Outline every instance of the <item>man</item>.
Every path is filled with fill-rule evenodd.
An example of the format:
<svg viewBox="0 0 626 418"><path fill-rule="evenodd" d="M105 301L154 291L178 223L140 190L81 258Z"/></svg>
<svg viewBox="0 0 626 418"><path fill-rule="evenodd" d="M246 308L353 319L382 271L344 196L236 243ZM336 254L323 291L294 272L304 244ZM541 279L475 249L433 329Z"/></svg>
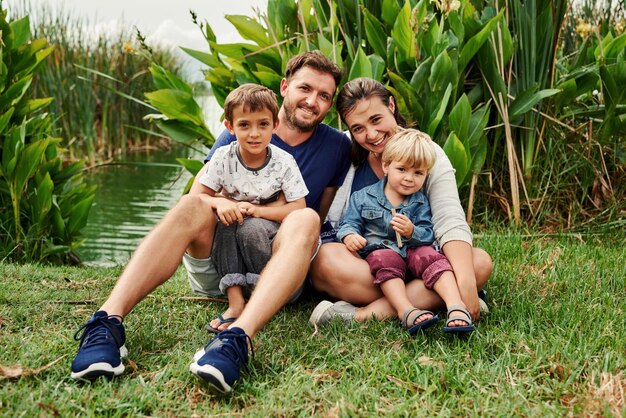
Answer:
<svg viewBox="0 0 626 418"><path fill-rule="evenodd" d="M311 260L320 245L320 220L325 218L336 191L343 181L349 166L350 141L345 135L321 123L333 103L333 98L342 75L341 70L318 51L298 54L288 62L285 77L281 82L280 93L284 100L278 115L279 123L271 142L292 154L297 162L309 192L306 198L307 208L294 211L285 218L273 240L272 255L243 311L228 329L222 331L195 355L190 370L220 391L228 392L239 377L240 370L248 361L248 343L281 307L301 293ZM204 187L196 180L189 195L183 197L143 241L132 257L107 300L82 328L78 352L72 364L72 378L93 378L101 375L114 376L122 374L124 369L121 359L126 353L123 319L137 303L172 276L183 257L194 291L209 294L217 290L219 279L209 274L213 269L210 259L216 222L215 211L220 209L204 192ZM218 139L212 151L236 139L225 132ZM235 221L241 223L242 214Z"/></svg>

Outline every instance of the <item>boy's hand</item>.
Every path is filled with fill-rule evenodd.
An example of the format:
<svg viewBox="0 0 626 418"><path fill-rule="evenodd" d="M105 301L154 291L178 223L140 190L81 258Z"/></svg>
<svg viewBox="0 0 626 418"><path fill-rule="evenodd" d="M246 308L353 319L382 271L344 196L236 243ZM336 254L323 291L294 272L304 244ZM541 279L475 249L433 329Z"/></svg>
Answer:
<svg viewBox="0 0 626 418"><path fill-rule="evenodd" d="M219 199L219 202L215 206L215 210L218 217L220 221L225 225L230 225L235 222L239 224L243 224L243 215L241 211L236 202L231 201L226 199Z"/></svg>
<svg viewBox="0 0 626 418"><path fill-rule="evenodd" d="M411 238L414 230L414 226L412 222L411 222L409 218L402 214L396 214L391 221L391 225L394 230L399 233L403 237L407 239Z"/></svg>
<svg viewBox="0 0 626 418"><path fill-rule="evenodd" d="M257 206L249 202L238 202L237 205L241 212L244 216L259 217L258 210Z"/></svg>
<svg viewBox="0 0 626 418"><path fill-rule="evenodd" d="M343 242L350 251L355 252L358 250L363 248L367 244L367 240L359 234L350 234L343 238Z"/></svg>

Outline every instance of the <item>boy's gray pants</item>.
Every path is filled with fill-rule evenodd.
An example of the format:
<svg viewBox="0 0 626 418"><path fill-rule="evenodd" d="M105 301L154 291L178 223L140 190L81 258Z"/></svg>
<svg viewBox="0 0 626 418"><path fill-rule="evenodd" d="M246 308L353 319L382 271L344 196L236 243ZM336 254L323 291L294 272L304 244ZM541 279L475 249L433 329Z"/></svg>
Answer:
<svg viewBox="0 0 626 418"><path fill-rule="evenodd" d="M228 287L238 285L250 291L254 288L259 275L271 257L272 253L272 244L280 225L280 223L260 218L246 217L241 225L234 223L228 226L218 223L215 234L212 254L212 258L220 279L219 287L223 294Z"/></svg>

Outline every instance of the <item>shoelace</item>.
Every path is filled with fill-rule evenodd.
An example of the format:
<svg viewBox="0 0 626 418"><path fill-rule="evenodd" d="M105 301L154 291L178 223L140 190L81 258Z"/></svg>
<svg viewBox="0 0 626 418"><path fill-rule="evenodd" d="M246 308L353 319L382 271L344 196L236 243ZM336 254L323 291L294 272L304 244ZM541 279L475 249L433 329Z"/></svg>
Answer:
<svg viewBox="0 0 626 418"><path fill-rule="evenodd" d="M226 351L231 358L234 357L248 369L248 347L250 347L251 356L254 357L254 349L251 338L246 334L241 334L227 329L216 336L222 341L226 339L234 341L234 344L228 344L222 343L219 349Z"/></svg>
<svg viewBox="0 0 626 418"><path fill-rule="evenodd" d="M105 317L93 317L86 323L79 328L74 335L74 339L79 342L79 346L83 346L84 344L100 342L106 340L107 334L108 332L115 338L119 333L110 319L116 318L121 322L121 317L117 315L110 315ZM103 325L102 327L97 325Z"/></svg>

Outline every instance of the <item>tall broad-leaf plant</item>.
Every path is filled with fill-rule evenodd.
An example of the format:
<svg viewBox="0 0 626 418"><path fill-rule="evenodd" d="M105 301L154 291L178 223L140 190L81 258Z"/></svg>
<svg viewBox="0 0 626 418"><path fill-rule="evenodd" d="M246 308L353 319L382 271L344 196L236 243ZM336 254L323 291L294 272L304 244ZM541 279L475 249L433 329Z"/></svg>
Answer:
<svg viewBox="0 0 626 418"><path fill-rule="evenodd" d="M7 13L0 4L0 32L3 38L0 47L0 260L37 261L43 260L76 261L75 249L81 244L80 233L86 222L95 194L95 186L86 185L82 172L83 161L65 164L60 157L59 139L52 136L51 117L45 110L52 98L31 99L28 93L35 74L52 50L45 39L31 39L30 24L28 16L14 21L7 21Z"/></svg>

